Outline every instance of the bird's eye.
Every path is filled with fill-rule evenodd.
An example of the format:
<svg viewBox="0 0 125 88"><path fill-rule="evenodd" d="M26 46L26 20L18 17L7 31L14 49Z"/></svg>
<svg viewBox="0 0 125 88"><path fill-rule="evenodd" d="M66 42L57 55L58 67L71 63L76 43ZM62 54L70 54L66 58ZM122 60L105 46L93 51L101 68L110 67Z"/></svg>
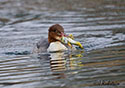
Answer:
<svg viewBox="0 0 125 88"><path fill-rule="evenodd" d="M53 30L53 32L57 32L57 30Z"/></svg>

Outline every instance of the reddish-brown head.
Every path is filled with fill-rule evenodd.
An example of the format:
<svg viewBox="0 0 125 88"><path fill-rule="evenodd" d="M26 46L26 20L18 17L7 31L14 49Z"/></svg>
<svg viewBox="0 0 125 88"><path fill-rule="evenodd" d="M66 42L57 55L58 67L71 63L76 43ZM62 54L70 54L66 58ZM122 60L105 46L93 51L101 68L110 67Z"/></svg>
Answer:
<svg viewBox="0 0 125 88"><path fill-rule="evenodd" d="M48 35L48 39L49 43L53 42L60 41L62 36L64 36L64 29L61 25L57 24L53 25L49 28L48 32L49 31Z"/></svg>

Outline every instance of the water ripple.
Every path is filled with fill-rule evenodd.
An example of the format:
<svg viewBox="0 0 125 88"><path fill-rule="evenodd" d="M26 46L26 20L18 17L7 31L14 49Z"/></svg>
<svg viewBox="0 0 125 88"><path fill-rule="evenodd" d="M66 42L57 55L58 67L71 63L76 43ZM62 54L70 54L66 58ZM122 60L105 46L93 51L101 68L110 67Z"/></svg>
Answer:
<svg viewBox="0 0 125 88"><path fill-rule="evenodd" d="M59 0L55 1L47 0L0 0L0 88L83 88L83 87L87 88L108 87L112 88L116 87L123 88L125 87L125 77L124 79L125 71L124 69L125 65L125 59L124 61L125 53L125 20L125 2L122 0L115 1L111 0L75 0ZM81 42L84 47L84 51L65 52L53 53L48 53L35 54L21 55L5 55L5 53L10 52L16 52L32 51L36 43L42 36L47 38L48 34L48 29L51 25L59 23L63 26L67 34L73 34L76 40ZM54 55L57 58L53 58Z"/></svg>

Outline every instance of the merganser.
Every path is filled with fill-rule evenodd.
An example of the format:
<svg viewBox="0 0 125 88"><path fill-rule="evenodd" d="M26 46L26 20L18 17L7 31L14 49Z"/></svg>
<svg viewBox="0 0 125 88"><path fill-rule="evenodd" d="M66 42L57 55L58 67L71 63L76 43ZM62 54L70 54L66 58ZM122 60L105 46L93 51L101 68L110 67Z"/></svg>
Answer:
<svg viewBox="0 0 125 88"><path fill-rule="evenodd" d="M69 49L70 46L72 49L76 49L74 48L73 48L71 44L74 44L80 46L82 49L82 44L81 46L80 42L77 42L68 37L64 32L64 28L60 25L58 24L54 24L56 25L53 25L49 28L48 33L48 39L42 38L36 45L36 50L34 51L37 51L39 53L46 51L51 52L60 51L64 51Z"/></svg>

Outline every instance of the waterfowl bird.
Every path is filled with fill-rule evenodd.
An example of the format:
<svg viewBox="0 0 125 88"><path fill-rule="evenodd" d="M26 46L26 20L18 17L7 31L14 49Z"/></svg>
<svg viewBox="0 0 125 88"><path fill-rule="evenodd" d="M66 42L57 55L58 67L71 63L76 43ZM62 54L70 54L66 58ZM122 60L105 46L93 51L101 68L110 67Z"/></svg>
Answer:
<svg viewBox="0 0 125 88"><path fill-rule="evenodd" d="M64 51L69 49L69 44L64 44L66 43L62 41L67 40L65 41L69 43L69 42L79 46L80 44L80 43L73 40L67 37L68 36L64 33L64 29L61 25L57 24L54 24L56 25L53 25L49 28L48 33L48 39L43 38L36 44L36 48L35 53L37 51L39 53L46 51L51 52L60 51ZM72 49L74 49L73 47Z"/></svg>

